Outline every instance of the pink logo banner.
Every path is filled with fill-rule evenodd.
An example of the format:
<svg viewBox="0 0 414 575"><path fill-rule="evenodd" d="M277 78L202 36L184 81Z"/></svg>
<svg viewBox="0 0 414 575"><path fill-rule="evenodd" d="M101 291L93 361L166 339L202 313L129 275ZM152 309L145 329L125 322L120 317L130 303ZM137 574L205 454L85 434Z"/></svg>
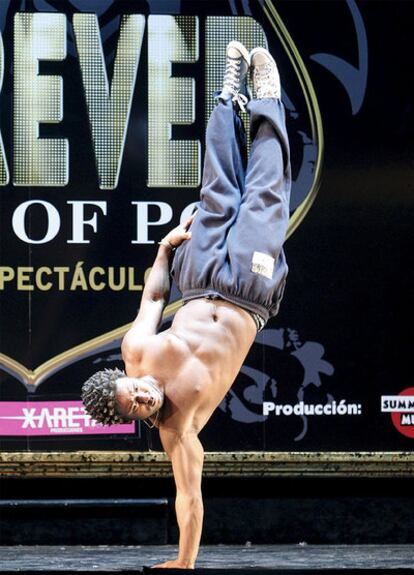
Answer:
<svg viewBox="0 0 414 575"><path fill-rule="evenodd" d="M86 413L81 401L41 401L37 402L0 402L0 436L31 436L105 434L135 434L135 423L117 424L110 426L105 426L96 422Z"/></svg>

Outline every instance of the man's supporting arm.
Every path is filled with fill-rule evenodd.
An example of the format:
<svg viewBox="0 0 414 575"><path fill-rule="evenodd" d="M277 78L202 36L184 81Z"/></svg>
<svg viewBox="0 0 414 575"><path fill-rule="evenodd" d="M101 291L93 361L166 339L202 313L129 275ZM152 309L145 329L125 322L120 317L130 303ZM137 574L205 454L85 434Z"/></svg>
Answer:
<svg viewBox="0 0 414 575"><path fill-rule="evenodd" d="M178 434L169 429L160 427L160 436L163 446L172 463L174 477L177 491L176 496L176 512L179 531L179 553L176 561L167 563L171 566L194 568L200 544L203 518L203 505L201 487L202 473L204 457L204 450L195 432L188 432L184 434Z"/></svg>

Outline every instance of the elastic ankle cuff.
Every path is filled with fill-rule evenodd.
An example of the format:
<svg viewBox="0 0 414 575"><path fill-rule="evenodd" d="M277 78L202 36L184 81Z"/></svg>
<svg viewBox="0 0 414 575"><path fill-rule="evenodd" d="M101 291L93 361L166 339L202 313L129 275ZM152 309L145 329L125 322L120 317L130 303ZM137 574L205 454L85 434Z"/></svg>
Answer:
<svg viewBox="0 0 414 575"><path fill-rule="evenodd" d="M215 91L213 94L214 99L216 100L220 100L224 102L226 102L232 99L232 94L228 92L218 90L220 91Z"/></svg>

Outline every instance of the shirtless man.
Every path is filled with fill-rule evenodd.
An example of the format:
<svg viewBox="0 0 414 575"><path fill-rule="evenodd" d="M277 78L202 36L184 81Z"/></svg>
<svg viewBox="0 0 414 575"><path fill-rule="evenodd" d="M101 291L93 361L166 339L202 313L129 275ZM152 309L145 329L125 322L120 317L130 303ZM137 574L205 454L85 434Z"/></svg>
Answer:
<svg viewBox="0 0 414 575"><path fill-rule="evenodd" d="M105 424L148 418L158 427L162 445L171 461L176 487L176 512L179 529L179 550L177 558L157 566L167 568L194 568L201 538L203 514L201 483L204 453L198 435L231 387L257 334L271 316L276 315L283 293L287 267L282 247L289 219L290 173L288 142L277 67L269 51L258 47L249 54L242 44L233 41L228 45L224 83L208 125L201 200L195 216L171 231L161 241L153 267L146 283L137 317L121 344L126 375L119 370L104 370L91 377L83 386L83 399L87 410L93 418ZM170 328L158 333L163 311L169 299L170 270L182 293L184 304L176 314ZM245 160L245 134L237 110L246 105L250 116L252 145L247 167ZM257 99L248 101L246 78L250 68Z"/></svg>

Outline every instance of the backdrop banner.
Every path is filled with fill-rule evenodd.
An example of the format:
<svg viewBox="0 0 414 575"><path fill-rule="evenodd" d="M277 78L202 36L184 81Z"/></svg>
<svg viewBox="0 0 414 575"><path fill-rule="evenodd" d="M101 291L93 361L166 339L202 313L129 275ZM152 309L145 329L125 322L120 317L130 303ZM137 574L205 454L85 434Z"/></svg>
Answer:
<svg viewBox="0 0 414 575"><path fill-rule="evenodd" d="M250 48L267 46L279 64L292 156L293 182L286 253L290 271L280 313L259 333L236 381L201 435L207 451L410 451L414 446L414 385L411 366L413 269L412 262L414 116L413 93L407 79L411 72L413 2L227 0L2 0L0 4L0 441L3 451L136 450L160 449L157 433L147 431L139 422L105 428L87 417L80 400L81 384L97 370L123 366L119 345L138 309L145 279L162 236L191 214L199 198L207 122L214 105L213 92L221 87L227 42L237 39ZM169 327L182 297L174 284L161 329ZM241 115L247 128L247 113Z"/></svg>

